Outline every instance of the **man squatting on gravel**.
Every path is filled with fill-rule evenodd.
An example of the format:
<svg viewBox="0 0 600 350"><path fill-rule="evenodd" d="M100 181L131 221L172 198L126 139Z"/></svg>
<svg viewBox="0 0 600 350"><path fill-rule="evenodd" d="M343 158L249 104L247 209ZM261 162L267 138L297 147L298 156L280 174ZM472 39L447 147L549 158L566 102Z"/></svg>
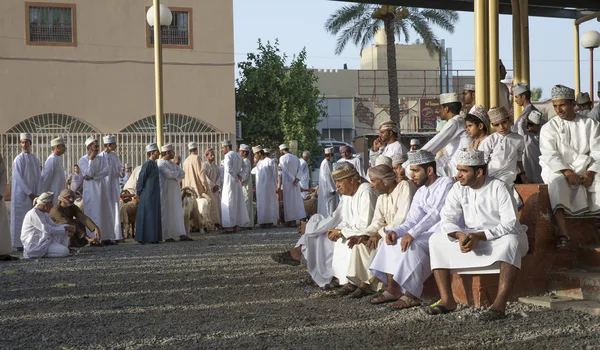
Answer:
<svg viewBox="0 0 600 350"><path fill-rule="evenodd" d="M407 186L398 192L403 183L392 180L393 171L385 160L369 170L371 185L361 182L358 172L349 164L334 171L333 176L339 191L343 196L341 203L331 217L313 216L308 223L295 249L271 256L278 262L296 266L305 261L312 280L325 290L336 290L337 295L358 298L374 293L381 281L386 287L371 300L372 305L390 302L393 309L402 309L419 306L424 282L433 272L442 300L425 310L432 315L454 312L457 305L452 295L450 273L500 273L499 291L494 304L479 317L483 322L504 318L507 301L523 257L528 249L525 227L518 223L516 200L504 182L487 176L487 168L484 152L463 147L458 154L456 184L450 177L437 177L435 155L423 150L409 152L411 176L418 189L400 225L395 222L399 203L394 203L394 199L411 197ZM372 234L374 216L378 220L377 239ZM375 204L373 188L381 195Z"/></svg>

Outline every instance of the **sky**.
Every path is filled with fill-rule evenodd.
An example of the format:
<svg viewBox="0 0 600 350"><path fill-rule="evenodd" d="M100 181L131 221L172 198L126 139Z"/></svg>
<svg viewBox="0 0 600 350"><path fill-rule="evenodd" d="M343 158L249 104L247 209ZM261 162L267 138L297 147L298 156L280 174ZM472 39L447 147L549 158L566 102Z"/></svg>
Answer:
<svg viewBox="0 0 600 350"><path fill-rule="evenodd" d="M350 70L360 68L360 48L349 43L341 55L334 55L336 37L325 31L324 24L330 14L347 3L325 0L233 0L234 7L235 59L236 63L244 61L247 53L256 51L258 39L269 41L279 40L281 50L291 57L306 47L308 67L319 69L342 69L345 62ZM549 97L551 87L556 84L574 87L574 61L573 20L566 19L531 17L529 22L530 30L531 87L541 87L543 91L543 99ZM447 47L451 47L453 52L453 69L474 69L473 22L473 12L459 12L460 18L453 35L436 28L435 33L441 39L445 39ZM500 15L500 56L508 70L512 68L512 16ZM588 50L581 47L581 91L589 91L590 63ZM600 31L600 22L593 20L580 26L581 35L590 29ZM594 60L594 78L596 82L600 79L600 50L596 50ZM412 35L411 42L417 37Z"/></svg>

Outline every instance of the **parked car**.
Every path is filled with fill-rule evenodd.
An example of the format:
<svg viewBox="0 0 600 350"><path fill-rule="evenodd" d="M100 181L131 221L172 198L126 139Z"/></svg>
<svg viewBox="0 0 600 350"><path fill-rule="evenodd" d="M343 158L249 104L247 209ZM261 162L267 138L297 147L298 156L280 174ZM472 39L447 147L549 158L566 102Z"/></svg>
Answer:
<svg viewBox="0 0 600 350"><path fill-rule="evenodd" d="M334 149L334 156L331 162L335 162L341 158L340 150L339 150L341 146L347 146L351 147L351 151L353 155L357 155L355 151L351 144L335 140L328 139L319 141L319 143L323 149L333 147ZM311 189L318 185L319 177L319 171L321 163L325 157L323 152L318 155L312 155L312 163L314 167L311 173L311 178L310 183Z"/></svg>

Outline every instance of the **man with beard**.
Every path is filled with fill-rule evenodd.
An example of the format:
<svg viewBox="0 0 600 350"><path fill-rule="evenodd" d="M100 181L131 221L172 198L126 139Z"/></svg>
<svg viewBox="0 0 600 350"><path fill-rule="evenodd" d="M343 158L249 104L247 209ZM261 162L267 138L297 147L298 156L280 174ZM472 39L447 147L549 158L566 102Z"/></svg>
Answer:
<svg viewBox="0 0 600 350"><path fill-rule="evenodd" d="M377 156L382 155L392 158L395 155L405 155L407 151L406 147L399 142L399 129L395 122L391 121L382 122L379 127L379 137L374 140L372 148L370 152L370 163L373 167Z"/></svg>
<svg viewBox="0 0 600 350"><path fill-rule="evenodd" d="M142 166L138 176L136 192L140 199L136 221L136 229L135 238L140 244L151 243L159 243L162 239L161 203L160 192L160 178L158 166L156 162L160 157L160 152L156 143L153 143L146 146L146 152L148 159Z"/></svg>
<svg viewBox="0 0 600 350"><path fill-rule="evenodd" d="M74 205L75 197L75 192L69 189L63 189L57 197L58 199L58 204L54 205L50 211L50 217L56 224L71 225L75 227L75 231L69 233L69 248L77 248L82 247L88 244L95 246L100 246L101 234L100 230L96 224L87 216L83 212L78 206ZM90 231L94 233L94 237L87 237L86 228Z"/></svg>
<svg viewBox="0 0 600 350"><path fill-rule="evenodd" d="M61 192L66 187L62 156L66 150L64 141L61 137L51 140L52 153L47 159L42 174L42 192L51 192L57 194ZM54 205L58 204L58 199L55 195L54 201Z"/></svg>
<svg viewBox="0 0 600 350"><path fill-rule="evenodd" d="M122 234L120 220L120 172L123 166L119 157L115 152L117 147L115 135L103 136L104 150L98 156L104 158L108 170L108 174L104 179L106 194L106 201L102 204L107 212L109 220L109 224L102 228L104 244L113 244L122 239Z"/></svg>

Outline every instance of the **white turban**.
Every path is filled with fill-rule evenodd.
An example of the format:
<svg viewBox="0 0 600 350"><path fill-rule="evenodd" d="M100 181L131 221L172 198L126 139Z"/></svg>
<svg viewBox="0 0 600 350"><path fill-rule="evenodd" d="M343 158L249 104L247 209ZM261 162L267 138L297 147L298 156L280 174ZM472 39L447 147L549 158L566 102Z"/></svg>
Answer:
<svg viewBox="0 0 600 350"><path fill-rule="evenodd" d="M34 206L41 205L51 204L53 202L54 194L53 192L44 192L34 199L33 204Z"/></svg>

